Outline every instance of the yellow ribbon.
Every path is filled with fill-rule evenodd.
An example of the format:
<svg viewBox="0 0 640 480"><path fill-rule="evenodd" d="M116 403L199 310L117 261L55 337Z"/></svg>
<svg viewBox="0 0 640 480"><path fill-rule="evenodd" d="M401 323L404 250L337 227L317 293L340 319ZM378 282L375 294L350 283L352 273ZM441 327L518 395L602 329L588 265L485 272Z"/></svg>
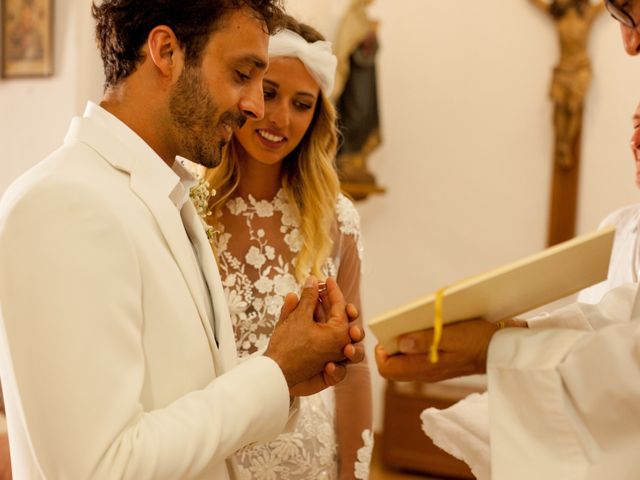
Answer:
<svg viewBox="0 0 640 480"><path fill-rule="evenodd" d="M434 311L434 331L432 343L430 349L430 359L431 363L438 363L438 349L442 336L443 327L442 314L442 306L445 288L441 288L435 292Z"/></svg>

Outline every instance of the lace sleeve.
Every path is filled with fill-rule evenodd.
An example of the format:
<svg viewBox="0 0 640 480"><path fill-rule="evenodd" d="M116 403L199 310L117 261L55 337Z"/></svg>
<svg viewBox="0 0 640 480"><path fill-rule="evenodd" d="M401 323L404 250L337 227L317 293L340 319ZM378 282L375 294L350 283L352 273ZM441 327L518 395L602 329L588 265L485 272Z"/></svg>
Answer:
<svg viewBox="0 0 640 480"><path fill-rule="evenodd" d="M336 422L339 462L339 476L340 480L353 479L367 479L373 443L372 432L372 409L370 377L367 358L362 363L348 366L346 379L335 387L336 403ZM338 205L339 235L339 254L340 260L337 275L337 281L348 302L354 304L361 313L357 323L362 326L363 322L360 288L362 249L360 243L359 216L350 201L344 199L348 204Z"/></svg>

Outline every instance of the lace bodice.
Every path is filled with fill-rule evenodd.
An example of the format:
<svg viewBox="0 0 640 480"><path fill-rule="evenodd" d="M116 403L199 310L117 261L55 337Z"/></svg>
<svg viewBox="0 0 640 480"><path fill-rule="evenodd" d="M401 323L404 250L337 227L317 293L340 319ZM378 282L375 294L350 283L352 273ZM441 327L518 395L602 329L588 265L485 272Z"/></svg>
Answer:
<svg viewBox="0 0 640 480"><path fill-rule="evenodd" d="M237 197L227 202L221 216L216 239L220 269L235 331L238 349L241 356L251 354L265 346L277 320L286 294L290 292L300 293L301 288L294 276L295 255L301 250L302 240L298 224L282 189L272 201L257 201L251 196L247 199ZM356 244L359 264L362 252L358 226L359 222L357 211L345 197L340 197L337 210L340 236L350 235L351 239L336 242L332 256L326 262L323 273L336 278L340 266L341 252L345 242Z"/></svg>
<svg viewBox="0 0 640 480"><path fill-rule="evenodd" d="M264 349L279 316L286 294L293 291L300 294L301 288L294 275L295 260L303 242L294 210L290 206L285 192L281 189L271 201L236 197L227 202L216 220L216 232L213 239L218 253L218 263L235 333L239 355L243 357ZM276 440L265 445L245 447L236 457L242 475L247 478L264 479L338 479L338 462L341 466L340 478L367 478L372 442L370 427L370 396L364 405L357 405L359 399L371 395L367 363L349 367L347 379L332 390L301 399L300 419L294 432L280 435ZM353 205L346 197L340 195L336 208L336 223L332 231L333 251L323 267L323 273L336 279L348 301L361 309L359 287L362 252L358 214ZM336 436L341 444L354 444L343 449L337 448Z"/></svg>

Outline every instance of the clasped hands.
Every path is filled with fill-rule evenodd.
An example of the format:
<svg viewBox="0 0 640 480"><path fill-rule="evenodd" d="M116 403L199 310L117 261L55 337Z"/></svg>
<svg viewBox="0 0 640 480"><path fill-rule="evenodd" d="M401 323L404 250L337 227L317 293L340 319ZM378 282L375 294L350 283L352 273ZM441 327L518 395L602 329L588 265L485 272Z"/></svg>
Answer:
<svg viewBox="0 0 640 480"><path fill-rule="evenodd" d="M364 329L352 323L360 316L358 310L351 304L347 304L341 291L334 279L328 278L326 284L326 291L319 293L317 280L310 276L306 281L300 299L293 293L286 295L279 320L275 327L265 354L278 363L286 379L291 396L304 396L316 393L343 380L346 375L346 368L349 363L358 363L364 359L364 347L360 343L364 337Z"/></svg>

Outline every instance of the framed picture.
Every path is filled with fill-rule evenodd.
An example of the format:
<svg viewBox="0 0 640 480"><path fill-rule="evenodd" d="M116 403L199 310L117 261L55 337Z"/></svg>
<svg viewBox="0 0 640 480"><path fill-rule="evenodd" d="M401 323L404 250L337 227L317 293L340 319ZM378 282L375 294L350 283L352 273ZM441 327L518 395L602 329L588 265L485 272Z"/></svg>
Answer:
<svg viewBox="0 0 640 480"><path fill-rule="evenodd" d="M53 0L1 0L1 30L2 41L1 70L2 76L6 78L19 77L33 77L50 76L53 72Z"/></svg>

